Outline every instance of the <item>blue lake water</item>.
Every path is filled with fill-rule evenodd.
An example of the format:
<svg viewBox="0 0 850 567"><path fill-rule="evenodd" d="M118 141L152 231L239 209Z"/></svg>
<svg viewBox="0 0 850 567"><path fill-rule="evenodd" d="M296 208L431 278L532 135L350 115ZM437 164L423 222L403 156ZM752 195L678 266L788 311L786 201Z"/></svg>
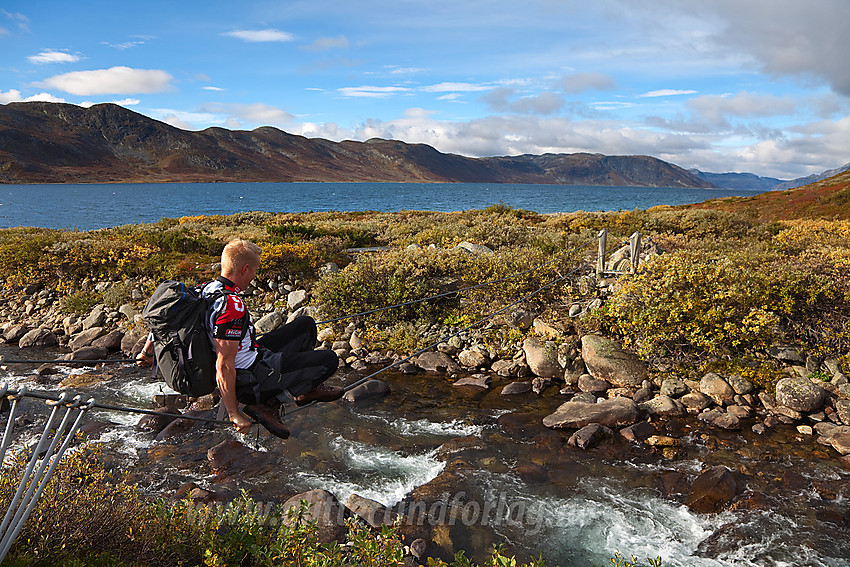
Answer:
<svg viewBox="0 0 850 567"><path fill-rule="evenodd" d="M176 183L172 184L86 184L0 185L0 227L31 226L47 228L72 228L87 230L194 215L228 214L243 211L294 212L319 211L390 211L411 210L454 211L483 208L498 203L539 213L608 210L644 209L658 205L674 205L699 202L723 196L752 195L757 192L721 189L663 188L512 184L386 183Z"/></svg>

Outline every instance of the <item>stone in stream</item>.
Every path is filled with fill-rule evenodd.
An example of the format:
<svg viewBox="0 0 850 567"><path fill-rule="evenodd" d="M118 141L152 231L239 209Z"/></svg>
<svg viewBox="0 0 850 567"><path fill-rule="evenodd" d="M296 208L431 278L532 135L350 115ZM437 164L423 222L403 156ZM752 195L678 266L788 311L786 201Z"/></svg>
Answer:
<svg viewBox="0 0 850 567"><path fill-rule="evenodd" d="M19 339L18 344L19 348L42 347L48 347L56 345L58 341L56 336L51 330L44 328L37 328L28 332Z"/></svg>
<svg viewBox="0 0 850 567"><path fill-rule="evenodd" d="M110 352L114 352L120 350L124 332L119 329L115 329L110 331L104 335L92 341L91 346L103 348Z"/></svg>
<svg viewBox="0 0 850 567"><path fill-rule="evenodd" d="M603 439L611 437L614 432L609 428L597 423L592 423L580 429L571 436L567 441L567 445L576 447L585 450L593 447L599 444Z"/></svg>
<svg viewBox="0 0 850 567"><path fill-rule="evenodd" d="M207 451L207 458L212 468L217 474L219 478L233 477L238 476L243 478L253 476L259 473L267 466L269 459L268 453L263 453L251 449L239 441L231 439L220 443Z"/></svg>
<svg viewBox="0 0 850 567"><path fill-rule="evenodd" d="M525 356L526 362L534 374L538 376L552 378L562 378L564 370L558 362L557 348L555 348L554 343L549 342L541 343L536 337L528 337L523 343L523 349Z"/></svg>
<svg viewBox="0 0 850 567"><path fill-rule="evenodd" d="M3 337L7 342L12 343L16 343L25 335L31 330L29 327L22 325L14 325L8 328L7 328L3 335Z"/></svg>
<svg viewBox="0 0 850 567"><path fill-rule="evenodd" d="M70 340L68 345L73 351L91 345L94 340L106 334L107 330L103 327L93 327L80 332Z"/></svg>
<svg viewBox="0 0 850 567"><path fill-rule="evenodd" d="M177 418L169 415L161 415L166 413L171 413L167 407L161 407L152 411L158 412L160 415L143 415L134 428L139 431L150 432L158 435L166 427Z"/></svg>
<svg viewBox="0 0 850 567"><path fill-rule="evenodd" d="M489 389L491 382L491 377L484 374L474 374L474 375L462 378L453 383L453 387L462 388L471 388L483 390Z"/></svg>
<svg viewBox="0 0 850 567"><path fill-rule="evenodd" d="M692 484L685 503L693 512L705 514L719 512L736 496L738 489L737 482L729 469L722 465L717 465L703 472Z"/></svg>
<svg viewBox="0 0 850 567"><path fill-rule="evenodd" d="M605 380L618 387L640 387L645 377L647 370L646 364L634 355L623 350L615 341L597 335L586 335L581 339L582 345L582 358L590 374L596 378Z"/></svg>
<svg viewBox="0 0 850 567"><path fill-rule="evenodd" d="M180 418L173 421L156 436L156 441L161 441L168 438L184 434L189 431L205 423L197 420L185 419ZM215 418L215 412L211 411L201 411L191 410L183 414L194 417L203 417L213 419Z"/></svg>
<svg viewBox="0 0 850 567"><path fill-rule="evenodd" d="M304 500L308 507L303 517L308 521L315 522L318 529L318 543L344 542L347 530L345 524L345 509L333 494L325 490L316 489L293 496L284 503L282 508L284 512L284 523L291 526L294 520L285 516L286 512L293 507L298 508Z"/></svg>
<svg viewBox="0 0 850 567"><path fill-rule="evenodd" d="M379 528L383 525L392 525L396 518L397 514L379 502L356 494L351 494L346 502L345 507L353 513L362 519L373 528Z"/></svg>
<svg viewBox="0 0 850 567"><path fill-rule="evenodd" d="M621 427L631 425L637 422L639 417L639 407L633 400L626 398L613 398L611 399L601 400L596 403L589 403L570 401L563 404L553 413L543 419L543 424L547 427L558 429L571 428L580 428L591 423L597 423L611 427Z"/></svg>
<svg viewBox="0 0 850 567"><path fill-rule="evenodd" d="M507 385L501 390L500 395L502 396L519 395L527 393L531 391L532 387L530 382L524 381L522 382L513 382Z"/></svg>
<svg viewBox="0 0 850 567"><path fill-rule="evenodd" d="M439 352L429 351L418 356L414 361L416 365L426 371L441 373L452 373L461 371L461 367L450 357L444 353Z"/></svg>
<svg viewBox="0 0 850 567"><path fill-rule="evenodd" d="M342 399L348 402L355 402L367 399L387 396L390 392L390 387L386 382L376 379L372 379L346 392Z"/></svg>
<svg viewBox="0 0 850 567"><path fill-rule="evenodd" d="M639 404L640 409L651 415L662 417L679 417L686 413L684 405L670 397L666 395L658 395L652 399Z"/></svg>
<svg viewBox="0 0 850 567"><path fill-rule="evenodd" d="M64 360L98 360L105 359L108 354L108 352L106 348L91 346L86 346L75 350L71 353L65 355Z"/></svg>
<svg viewBox="0 0 850 567"><path fill-rule="evenodd" d="M642 442L644 441L656 433L656 427L647 421L643 421L619 430L622 437L631 442Z"/></svg>

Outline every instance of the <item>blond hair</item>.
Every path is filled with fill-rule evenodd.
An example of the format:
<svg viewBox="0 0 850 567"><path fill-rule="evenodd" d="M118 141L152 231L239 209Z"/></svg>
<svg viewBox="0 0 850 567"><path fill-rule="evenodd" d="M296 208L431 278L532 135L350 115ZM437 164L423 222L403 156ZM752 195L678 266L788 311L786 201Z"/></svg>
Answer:
<svg viewBox="0 0 850 567"><path fill-rule="evenodd" d="M260 257L262 253L262 249L255 244L247 240L238 238L230 241L224 248L221 257L221 268L222 274L234 273L240 270L245 265L258 266L260 262Z"/></svg>

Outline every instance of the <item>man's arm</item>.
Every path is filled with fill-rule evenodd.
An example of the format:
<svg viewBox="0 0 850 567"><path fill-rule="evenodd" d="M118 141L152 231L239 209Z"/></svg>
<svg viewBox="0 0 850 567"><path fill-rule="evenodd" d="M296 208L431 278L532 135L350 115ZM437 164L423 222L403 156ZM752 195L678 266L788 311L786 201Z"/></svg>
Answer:
<svg viewBox="0 0 850 567"><path fill-rule="evenodd" d="M254 421L247 418L239 409L236 394L236 377L235 358L239 345L239 341L220 339L214 339L216 347L216 379L222 399L231 421L239 432L247 433Z"/></svg>

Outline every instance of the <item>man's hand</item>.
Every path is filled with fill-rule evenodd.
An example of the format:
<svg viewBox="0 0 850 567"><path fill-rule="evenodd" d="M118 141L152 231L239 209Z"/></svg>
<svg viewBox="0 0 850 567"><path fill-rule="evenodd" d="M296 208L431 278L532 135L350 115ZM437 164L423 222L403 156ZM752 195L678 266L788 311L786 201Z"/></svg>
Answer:
<svg viewBox="0 0 850 567"><path fill-rule="evenodd" d="M230 415L230 420L234 425L237 431L244 434L247 434L254 422L238 410L235 413Z"/></svg>

